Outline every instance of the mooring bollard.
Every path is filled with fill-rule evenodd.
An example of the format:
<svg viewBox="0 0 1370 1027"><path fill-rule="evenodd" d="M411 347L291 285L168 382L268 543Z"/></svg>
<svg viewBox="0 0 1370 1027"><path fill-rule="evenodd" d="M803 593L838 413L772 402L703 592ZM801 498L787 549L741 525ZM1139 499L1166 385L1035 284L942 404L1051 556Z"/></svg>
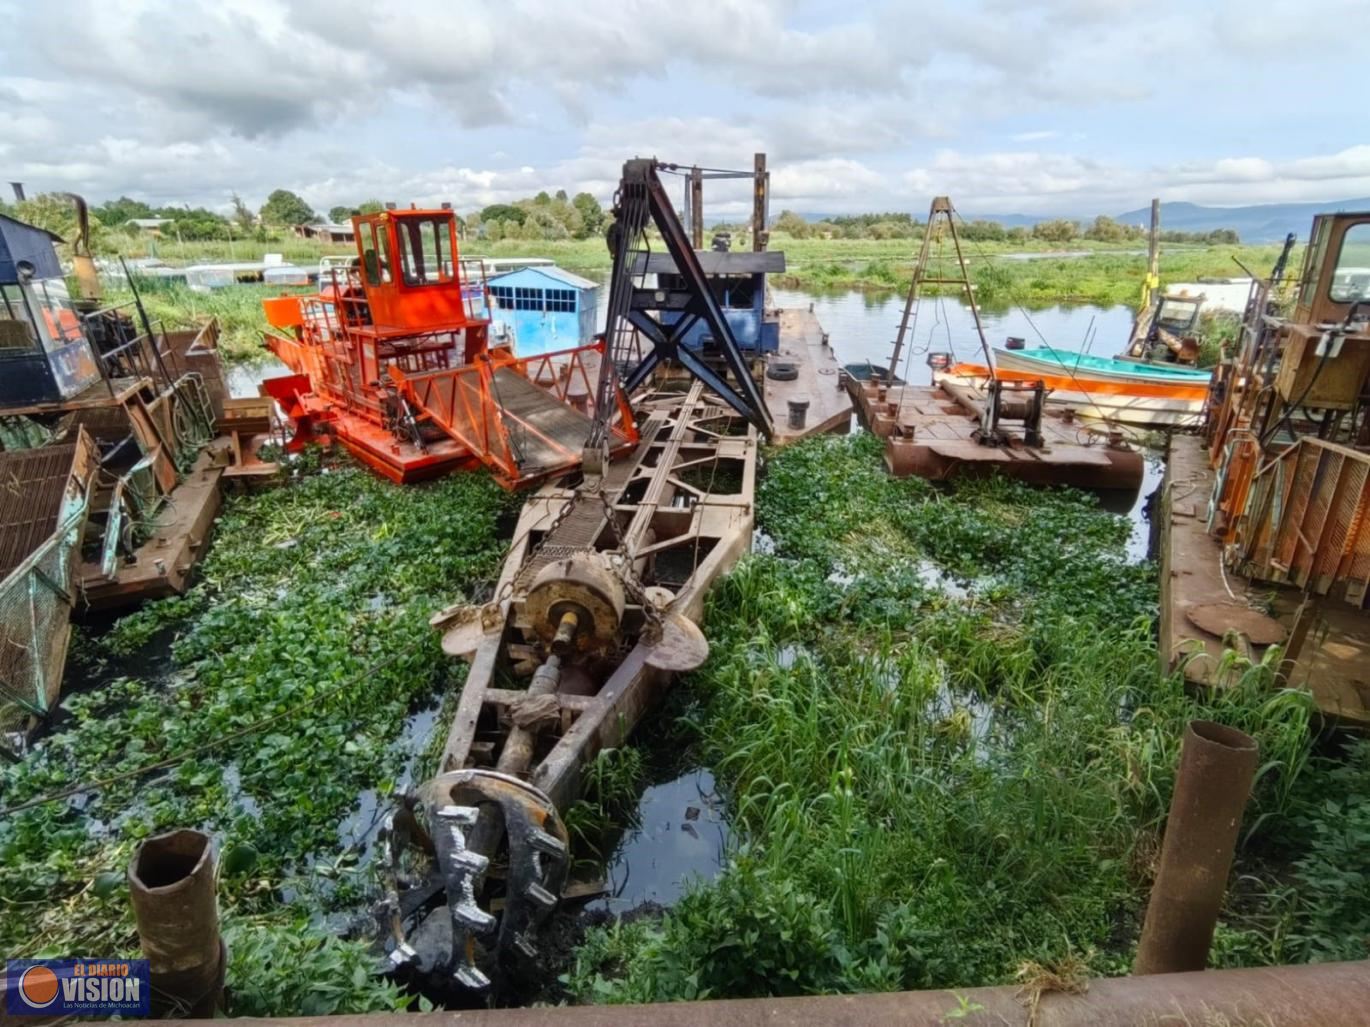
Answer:
<svg viewBox="0 0 1370 1027"><path fill-rule="evenodd" d="M788 400L788 426L795 431L805 428L807 412L810 402L807 398Z"/></svg>
<svg viewBox="0 0 1370 1027"><path fill-rule="evenodd" d="M216 861L211 837L199 831L182 829L149 838L138 847L128 871L131 897L142 950L150 965L153 1016L209 1018L221 1007L227 953L220 936L216 894Z"/></svg>
<svg viewBox="0 0 1370 1027"><path fill-rule="evenodd" d="M1258 746L1252 737L1232 727L1208 721L1192 721L1186 729L1174 791L1167 820L1158 872L1152 889L1133 970L1137 975L1205 970L1216 921L1221 908L1236 841L1257 766Z"/></svg>

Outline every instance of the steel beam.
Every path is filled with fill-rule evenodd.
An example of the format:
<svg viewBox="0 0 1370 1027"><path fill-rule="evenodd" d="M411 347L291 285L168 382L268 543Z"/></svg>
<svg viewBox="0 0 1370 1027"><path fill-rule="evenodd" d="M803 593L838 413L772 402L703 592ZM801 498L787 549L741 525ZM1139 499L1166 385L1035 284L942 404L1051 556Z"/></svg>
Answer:
<svg viewBox="0 0 1370 1027"><path fill-rule="evenodd" d="M1033 1024L1037 1027L1134 1027L1139 1024L1259 1024L1271 1027L1323 1027L1328 1024L1365 1023L1370 1003L1370 961L1360 961L1089 980L1081 993L1045 992L1030 1014L1027 997L1018 986L872 994L684 1002L647 1005L571 1006L464 1010L421 1015L424 1027L638 1027L676 1027L724 1023L738 1027L804 1027L834 1024L864 1025L965 1023L972 1024ZM415 1013L237 1020L244 1027L266 1023L310 1027L414 1027Z"/></svg>

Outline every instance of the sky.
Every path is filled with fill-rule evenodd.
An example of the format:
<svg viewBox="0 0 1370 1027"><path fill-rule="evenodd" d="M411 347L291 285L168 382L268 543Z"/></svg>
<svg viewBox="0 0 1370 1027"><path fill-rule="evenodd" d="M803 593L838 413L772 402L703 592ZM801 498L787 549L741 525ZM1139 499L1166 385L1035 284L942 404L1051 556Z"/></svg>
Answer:
<svg viewBox="0 0 1370 1027"><path fill-rule="evenodd" d="M559 188L610 199L624 160L636 156L723 168L748 168L756 151L768 152L773 212L838 213L903 209L922 217L934 194L949 194L962 212L1090 215L1142 208L1152 197L1224 205L1370 196L1370 119L1364 73L1370 2L1360 0L962 0L958 2L757 0L306 0L0 0L0 181L22 180L32 192L75 191L96 202L123 194L153 202L227 209L235 191L256 208L275 187L295 190L317 210L374 199L472 209ZM708 183L705 212L723 218L749 210L745 184Z"/></svg>

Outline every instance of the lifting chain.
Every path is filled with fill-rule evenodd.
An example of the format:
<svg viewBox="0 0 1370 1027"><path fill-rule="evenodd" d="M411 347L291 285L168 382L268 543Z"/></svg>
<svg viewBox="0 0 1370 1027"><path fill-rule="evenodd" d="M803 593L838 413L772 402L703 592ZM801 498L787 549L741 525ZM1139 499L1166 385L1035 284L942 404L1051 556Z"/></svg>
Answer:
<svg viewBox="0 0 1370 1027"><path fill-rule="evenodd" d="M616 510L606 491L601 488L598 492L608 522L616 541L616 548L611 552L610 566L623 583L626 592L641 606L645 618L655 631L660 631L663 623L661 612L647 594L646 588L633 569L633 556L629 553L625 539L619 528Z"/></svg>

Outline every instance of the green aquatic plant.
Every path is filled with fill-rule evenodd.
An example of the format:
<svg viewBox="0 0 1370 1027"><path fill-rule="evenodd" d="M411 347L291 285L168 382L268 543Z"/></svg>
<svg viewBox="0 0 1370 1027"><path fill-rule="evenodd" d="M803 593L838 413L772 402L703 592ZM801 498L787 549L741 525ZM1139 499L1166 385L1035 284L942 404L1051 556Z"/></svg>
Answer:
<svg viewBox="0 0 1370 1027"><path fill-rule="evenodd" d="M879 439L817 439L770 456L758 497L758 520L774 551L748 557L713 591L707 611L710 661L690 678L688 728L726 798L742 848L718 880L691 893L660 920L594 935L566 977L572 993L595 1002L1008 983L1024 963L1056 967L1087 952L1091 972L1120 972L1128 965L1146 889L1146 863L1169 800L1182 729L1191 717L1219 718L1256 734L1266 755L1248 822L1247 845L1265 844L1290 828L1295 787L1307 772L1309 705L1303 693L1275 690L1257 669L1244 687L1205 697L1189 697L1179 675L1162 675L1154 642L1155 568L1125 556L1130 526L1085 494L992 481L945 488L888 478L881 467Z"/></svg>
<svg viewBox="0 0 1370 1027"><path fill-rule="evenodd" d="M443 658L428 619L433 609L489 588L502 556L499 524L514 501L482 475L455 476L423 487L396 487L347 464L272 489L228 499L197 583L185 597L152 603L85 645L97 654L92 681L70 680L63 721L24 761L0 770L0 867L0 948L17 956L43 952L132 954L136 947L125 891L100 892L93 883L126 867L136 842L169 826L204 828L215 835L222 851L255 851L251 869L223 877L220 893L225 909L248 924L277 925L357 906L371 889L365 838L376 816L358 797L380 796L414 775L427 738L406 737L407 718L458 687L465 669ZM267 1008L268 997L248 1007L258 1012L299 1013L293 1006ZM322 943L304 950L332 960L337 948ZM75 794L43 803L42 797L75 788ZM105 787L84 783L129 774Z"/></svg>

